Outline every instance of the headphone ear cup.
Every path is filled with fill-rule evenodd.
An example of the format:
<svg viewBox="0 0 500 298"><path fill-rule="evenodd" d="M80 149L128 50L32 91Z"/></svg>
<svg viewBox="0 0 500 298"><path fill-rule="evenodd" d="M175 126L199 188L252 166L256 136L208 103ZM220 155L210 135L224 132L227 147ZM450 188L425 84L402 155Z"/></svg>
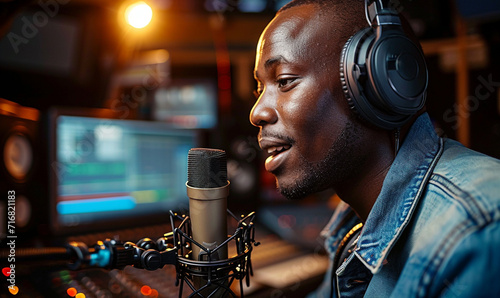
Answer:
<svg viewBox="0 0 500 298"><path fill-rule="evenodd" d="M371 28L366 28L351 36L342 49L340 63L340 77L343 90L350 107L366 120L378 127L390 130L400 127L406 123L425 103L425 92L427 85L427 71L424 58L419 49L399 30L393 30L388 34L378 37Z"/></svg>
<svg viewBox="0 0 500 298"><path fill-rule="evenodd" d="M359 31L349 38L342 49L340 63L340 78L343 91L346 98L351 109L362 117L370 122L374 122L372 118L373 109L364 91L367 78L366 67L366 54L369 50L371 44L375 37L371 28L366 28L360 31Z"/></svg>
<svg viewBox="0 0 500 298"><path fill-rule="evenodd" d="M342 51L341 50L340 69L340 77L342 89L345 96L347 100L349 106L351 110L357 112L356 107L356 106L353 101L352 96L352 92L348 85L346 81L346 75L344 71L344 69L348 63L349 62L345 61L347 48L349 47L352 41L353 36L351 36L344 45Z"/></svg>
<svg viewBox="0 0 500 298"><path fill-rule="evenodd" d="M406 115L412 115L422 108L425 102L425 92L427 87L428 79L426 64L422 53L416 45L399 30L389 30L376 39L368 55L366 63L367 71L369 78L370 86L373 96L371 99L373 104L393 114Z"/></svg>

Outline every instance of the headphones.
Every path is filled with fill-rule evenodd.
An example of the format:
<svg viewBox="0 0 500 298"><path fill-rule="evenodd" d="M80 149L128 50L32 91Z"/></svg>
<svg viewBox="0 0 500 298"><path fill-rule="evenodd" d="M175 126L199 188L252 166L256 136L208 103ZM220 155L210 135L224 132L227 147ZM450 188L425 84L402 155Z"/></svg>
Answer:
<svg viewBox="0 0 500 298"><path fill-rule="evenodd" d="M406 36L401 25L401 21L396 11L383 7L381 1L373 1L365 0L365 12L369 27L354 34L345 44L342 51L340 65L340 74L342 86L350 107L371 123L383 129L391 130L399 128L412 118L414 114L424 106L428 81L427 68L423 54L419 47Z"/></svg>

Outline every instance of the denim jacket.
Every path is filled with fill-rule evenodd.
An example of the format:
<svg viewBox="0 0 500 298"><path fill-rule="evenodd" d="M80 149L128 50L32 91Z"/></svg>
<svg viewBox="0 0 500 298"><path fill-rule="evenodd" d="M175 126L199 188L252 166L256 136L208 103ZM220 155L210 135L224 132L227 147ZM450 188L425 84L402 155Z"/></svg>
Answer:
<svg viewBox="0 0 500 298"><path fill-rule="evenodd" d="M322 285L310 296L317 297L352 297L500 297L500 161L468 149L453 140L438 138L427 114L423 114L415 122L400 149L384 181L382 189L364 225L352 254L334 270L332 261ZM332 260L343 237L359 220L348 206L342 203L336 210L330 222L324 230L326 248ZM332 269L337 275L332 276Z"/></svg>

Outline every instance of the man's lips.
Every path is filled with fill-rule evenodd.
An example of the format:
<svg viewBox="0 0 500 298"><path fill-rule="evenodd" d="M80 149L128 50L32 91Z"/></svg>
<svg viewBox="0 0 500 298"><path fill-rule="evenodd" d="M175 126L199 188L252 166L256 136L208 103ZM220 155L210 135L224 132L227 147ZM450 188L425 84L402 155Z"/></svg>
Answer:
<svg viewBox="0 0 500 298"><path fill-rule="evenodd" d="M276 155L286 150L290 149L291 145L291 144L283 140L276 138L262 138L259 140L259 144L262 149L268 153L272 155Z"/></svg>
<svg viewBox="0 0 500 298"><path fill-rule="evenodd" d="M284 161L286 157L286 154L292 146L293 145L281 139L275 138L263 138L259 140L260 147L265 151L271 155L266 159L265 166L267 171L271 172L277 169Z"/></svg>
<svg viewBox="0 0 500 298"><path fill-rule="evenodd" d="M267 152L271 155L274 156L286 150L290 149L291 145L283 145L281 146L276 146L267 148Z"/></svg>

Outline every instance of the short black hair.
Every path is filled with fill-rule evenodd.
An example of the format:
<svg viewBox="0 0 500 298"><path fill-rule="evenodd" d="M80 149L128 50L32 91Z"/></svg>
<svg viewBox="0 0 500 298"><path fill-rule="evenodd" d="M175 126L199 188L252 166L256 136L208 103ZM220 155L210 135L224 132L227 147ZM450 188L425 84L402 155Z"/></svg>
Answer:
<svg viewBox="0 0 500 298"><path fill-rule="evenodd" d="M352 5L353 2L364 2L364 0L293 0L283 6L278 12L279 13L293 7L304 5L312 4L317 5L321 8L333 8L333 7L338 5L342 7L345 7L349 5Z"/></svg>

